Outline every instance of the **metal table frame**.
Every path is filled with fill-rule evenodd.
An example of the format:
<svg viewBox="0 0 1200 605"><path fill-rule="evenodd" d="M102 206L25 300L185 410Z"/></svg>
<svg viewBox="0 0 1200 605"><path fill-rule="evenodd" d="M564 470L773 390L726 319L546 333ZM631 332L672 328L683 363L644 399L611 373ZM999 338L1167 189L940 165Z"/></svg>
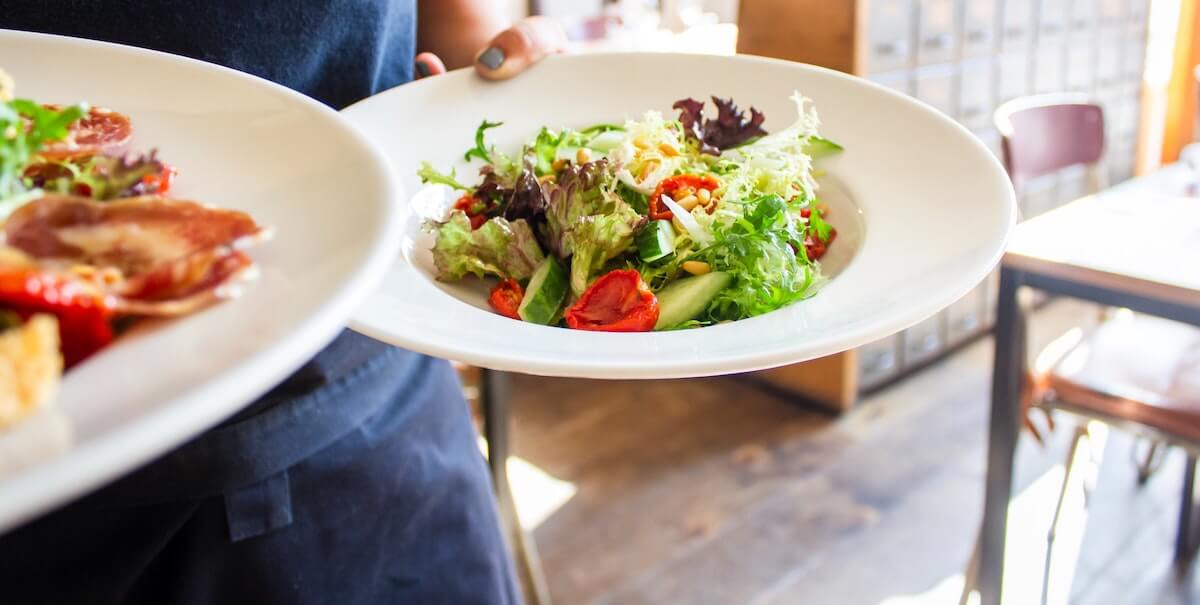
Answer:
<svg viewBox="0 0 1200 605"><path fill-rule="evenodd" d="M481 368L478 387L479 399L483 420L483 432L488 448L488 462L492 477L499 515L513 555L519 582L529 605L551 605L549 593L533 537L522 527L514 505L506 464L511 452L509 436L510 420L508 376L502 372Z"/></svg>
<svg viewBox="0 0 1200 605"><path fill-rule="evenodd" d="M976 583L983 605L1000 605L1007 525L1008 506L1012 495L1014 454L1021 425L1018 399L1025 362L1025 316L1017 301L1020 288L1029 287L1050 293L1094 302L1108 306L1129 308L1134 311L1200 327L1200 296L1194 305L1182 304L1148 295L1112 289L1078 280L1053 276L1034 270L1004 265L1001 270L995 331L995 354L991 401L986 484L979 565Z"/></svg>

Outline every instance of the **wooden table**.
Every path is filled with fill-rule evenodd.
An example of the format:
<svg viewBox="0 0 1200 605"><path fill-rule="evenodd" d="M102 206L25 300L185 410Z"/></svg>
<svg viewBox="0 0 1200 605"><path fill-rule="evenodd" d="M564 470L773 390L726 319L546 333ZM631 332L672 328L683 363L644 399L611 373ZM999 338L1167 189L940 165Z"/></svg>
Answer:
<svg viewBox="0 0 1200 605"><path fill-rule="evenodd" d="M1018 290L1025 287L1113 306L1200 326L1200 198L1195 196L1196 175L1179 163L1071 203L1018 225L1002 263L998 299L985 499L977 585L983 605L1000 605L1008 506L1012 494L1013 462L1020 426L1018 396L1026 352L1019 338L1024 319L1018 304Z"/></svg>

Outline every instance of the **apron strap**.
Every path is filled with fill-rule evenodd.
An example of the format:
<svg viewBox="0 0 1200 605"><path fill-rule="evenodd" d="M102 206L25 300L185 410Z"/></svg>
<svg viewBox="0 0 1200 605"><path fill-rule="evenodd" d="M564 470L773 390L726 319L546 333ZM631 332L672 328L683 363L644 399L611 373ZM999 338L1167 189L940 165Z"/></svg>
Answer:
<svg viewBox="0 0 1200 605"><path fill-rule="evenodd" d="M263 535L267 533L290 525L292 521L291 496L288 479L288 473L284 471L261 482L225 492L224 501L230 540L234 542Z"/></svg>

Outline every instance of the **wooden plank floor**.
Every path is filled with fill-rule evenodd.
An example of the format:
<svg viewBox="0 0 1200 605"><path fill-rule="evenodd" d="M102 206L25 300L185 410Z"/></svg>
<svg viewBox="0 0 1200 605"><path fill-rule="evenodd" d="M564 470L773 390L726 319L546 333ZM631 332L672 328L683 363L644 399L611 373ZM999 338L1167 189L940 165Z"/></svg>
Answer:
<svg viewBox="0 0 1200 605"><path fill-rule="evenodd" d="M596 381L513 376L515 456L573 487L576 493L533 529L556 604L878 604L954 603L975 535L981 504L991 348L986 340L872 398L839 419L771 395L734 378L646 382ZM1183 457L1176 452L1144 489L1135 487L1130 438L1114 431L1109 435L1075 571L1066 573L1072 602L1091 604L1187 603L1200 600L1200 585L1190 577L1177 579L1169 567ZM1026 439L1018 453L1018 488L1045 500L1051 472L1065 455L1071 423L1045 448ZM1031 562L1043 548L1048 505L1034 501L1031 515L1015 516L1013 532L1028 544L1013 556ZM1076 303L1055 303L1033 321L1033 337L1056 334L1087 312ZM537 494L518 474L513 481L518 503L525 510ZM1013 581L1029 590L1038 579L1017 575Z"/></svg>

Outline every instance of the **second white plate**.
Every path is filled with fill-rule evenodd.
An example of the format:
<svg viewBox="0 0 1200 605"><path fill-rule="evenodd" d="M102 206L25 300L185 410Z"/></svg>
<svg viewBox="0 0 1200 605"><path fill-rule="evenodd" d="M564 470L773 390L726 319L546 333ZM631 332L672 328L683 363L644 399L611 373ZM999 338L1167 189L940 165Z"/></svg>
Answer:
<svg viewBox="0 0 1200 605"><path fill-rule="evenodd" d="M737 373L803 361L856 347L914 325L961 297L984 278L999 259L1017 214L1012 189L1001 165L970 132L926 105L867 81L823 68L763 58L660 54L597 54L552 57L512 81L489 84L463 69L384 92L344 110L344 116L381 146L411 197L406 200L403 254L351 324L368 335L428 354L495 369L533 374L600 378L668 378ZM431 239L420 228L436 189L421 186L415 174L423 159L442 170L454 165L463 179L473 179L474 170L461 160L481 119L505 122L488 136L499 148L514 152L541 127L577 127L638 117L650 108L672 116L671 103L683 97L731 96L743 107L754 106L765 112L768 132L788 126L794 119L793 90L812 99L821 118L821 134L843 145L846 151L822 166L828 171L819 196L833 207L829 219L840 231L823 266L834 278L813 298L762 316L693 330L628 334L583 332L519 322L492 313L486 305L486 290L473 280L454 285L435 281L430 252Z"/></svg>

